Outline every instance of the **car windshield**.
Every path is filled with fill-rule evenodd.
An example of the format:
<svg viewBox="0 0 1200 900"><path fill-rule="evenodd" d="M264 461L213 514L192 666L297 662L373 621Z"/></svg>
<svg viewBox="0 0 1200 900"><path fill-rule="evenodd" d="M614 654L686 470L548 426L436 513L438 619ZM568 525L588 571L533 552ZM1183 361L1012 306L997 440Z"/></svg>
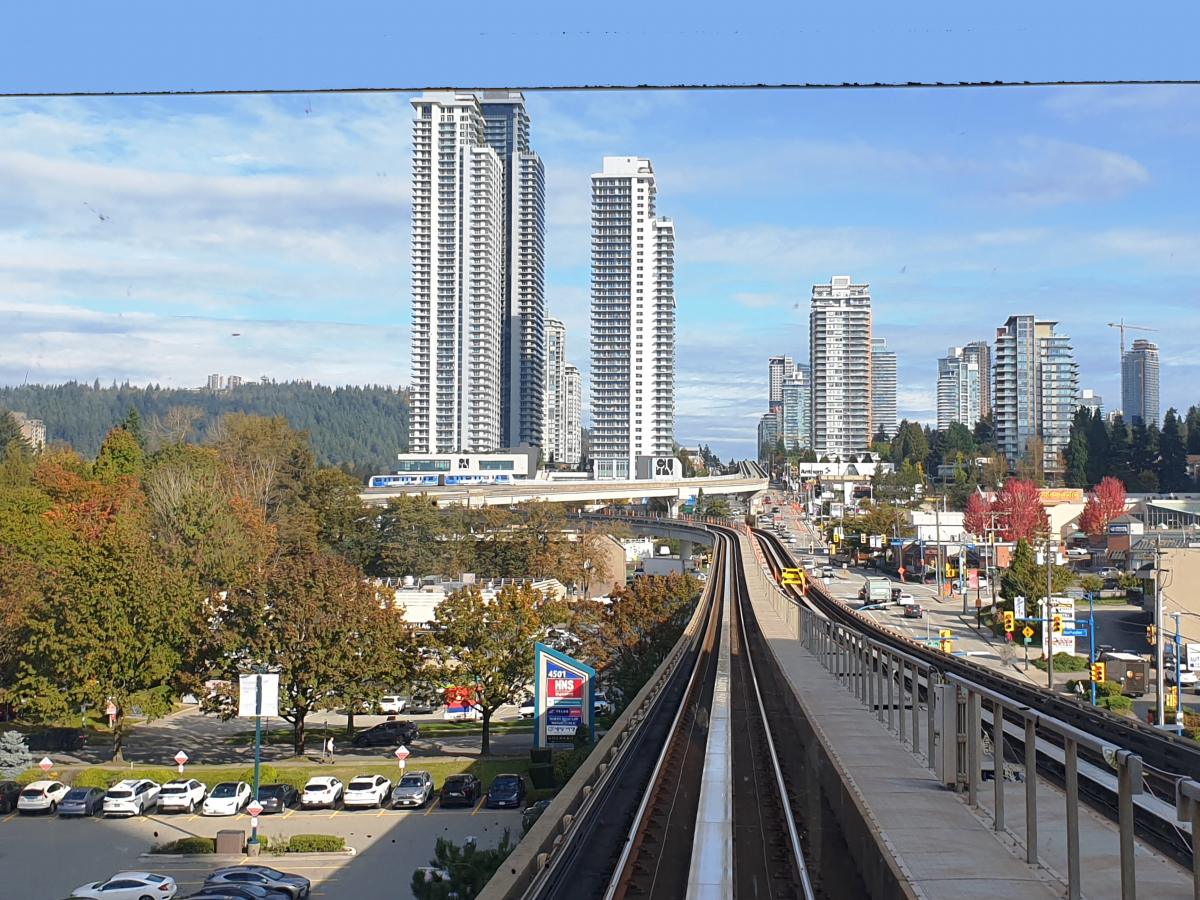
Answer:
<svg viewBox="0 0 1200 900"><path fill-rule="evenodd" d="M273 786L271 787L260 787L258 794L258 799L277 799L283 792L282 788L277 786Z"/></svg>
<svg viewBox="0 0 1200 900"><path fill-rule="evenodd" d="M131 790L121 789L119 790L110 790L107 795L108 798L113 799L126 799L132 796Z"/></svg>
<svg viewBox="0 0 1200 900"><path fill-rule="evenodd" d="M330 786L328 784L321 782L309 782L305 787L304 791L311 792L320 792L329 790Z"/></svg>
<svg viewBox="0 0 1200 900"><path fill-rule="evenodd" d="M355 780L350 783L348 789L352 791L365 791L372 790L375 786L374 780Z"/></svg>
<svg viewBox="0 0 1200 900"><path fill-rule="evenodd" d="M237 785L233 783L221 783L212 791L211 798L230 798L236 796L237 790Z"/></svg>
<svg viewBox="0 0 1200 900"><path fill-rule="evenodd" d="M420 787L423 783L423 779L415 776L404 776L400 782L400 786L405 787Z"/></svg>
<svg viewBox="0 0 1200 900"><path fill-rule="evenodd" d="M39 797L43 795L44 791L40 788L28 788L23 790L21 795L25 797Z"/></svg>
<svg viewBox="0 0 1200 900"><path fill-rule="evenodd" d="M496 778L493 783L492 788L493 791L514 791L518 789L518 780L515 778Z"/></svg>
<svg viewBox="0 0 1200 900"><path fill-rule="evenodd" d="M90 792L90 789L72 789L67 794L65 798L67 800L82 800L86 799Z"/></svg>

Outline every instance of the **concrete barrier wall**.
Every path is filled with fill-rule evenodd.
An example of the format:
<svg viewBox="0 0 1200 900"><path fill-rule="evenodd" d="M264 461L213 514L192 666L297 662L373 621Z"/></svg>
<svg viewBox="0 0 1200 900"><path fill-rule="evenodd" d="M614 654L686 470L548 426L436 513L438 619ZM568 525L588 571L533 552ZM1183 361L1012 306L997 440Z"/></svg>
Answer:
<svg viewBox="0 0 1200 900"><path fill-rule="evenodd" d="M707 583L688 626L666 659L563 788L480 894L477 900L513 900L523 896L552 854L569 838L578 818L587 814L591 795L600 789L634 733L641 725L700 633L705 620L703 613L713 592L721 587L713 578ZM697 528L688 534L694 541L712 543L712 534Z"/></svg>

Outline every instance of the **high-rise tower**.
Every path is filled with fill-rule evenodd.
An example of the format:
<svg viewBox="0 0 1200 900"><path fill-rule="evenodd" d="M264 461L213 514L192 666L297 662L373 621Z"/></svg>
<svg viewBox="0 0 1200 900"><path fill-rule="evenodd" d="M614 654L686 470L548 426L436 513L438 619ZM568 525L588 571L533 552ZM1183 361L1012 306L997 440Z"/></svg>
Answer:
<svg viewBox="0 0 1200 900"><path fill-rule="evenodd" d="M977 354L967 356L966 348L950 347L946 358L938 359L937 399L937 427L939 431L948 430L951 424L960 423L970 428L974 427L981 417L981 375Z"/></svg>
<svg viewBox="0 0 1200 900"><path fill-rule="evenodd" d="M872 416L872 437L881 431L888 440L895 436L898 428L897 379L897 360L895 352L887 350L886 339L874 337L871 341L871 394Z"/></svg>
<svg viewBox="0 0 1200 900"><path fill-rule="evenodd" d="M410 447L414 452L491 451L505 445L540 444L544 385L544 180L541 160L528 149L529 121L520 92L432 91L412 100L414 115L412 255L412 387L410 417Z"/></svg>
<svg viewBox="0 0 1200 900"><path fill-rule="evenodd" d="M650 160L633 157L604 157L603 172L592 175L592 208L591 407L590 453L597 478L633 478L637 456L668 456L673 454L675 301L673 275L675 233L672 220L655 216L656 180Z"/></svg>
<svg viewBox="0 0 1200 900"><path fill-rule="evenodd" d="M1125 353L1122 359L1122 412L1127 423L1134 424L1140 421L1144 425L1159 424L1159 356L1158 345L1148 340L1137 339L1130 350Z"/></svg>
<svg viewBox="0 0 1200 900"><path fill-rule="evenodd" d="M872 316L869 284L854 285L849 276L834 276L829 284L813 285L810 318L810 342L813 450L820 456L845 456L870 449L872 435Z"/></svg>

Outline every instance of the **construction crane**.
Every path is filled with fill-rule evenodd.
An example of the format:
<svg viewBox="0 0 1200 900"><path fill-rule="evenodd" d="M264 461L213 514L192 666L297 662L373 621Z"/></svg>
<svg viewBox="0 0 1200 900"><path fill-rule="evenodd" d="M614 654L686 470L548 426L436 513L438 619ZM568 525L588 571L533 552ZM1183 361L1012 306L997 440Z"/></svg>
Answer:
<svg viewBox="0 0 1200 900"><path fill-rule="evenodd" d="M1108 327L1115 327L1120 329L1120 342L1121 356L1123 360L1125 352L1124 333L1125 329L1137 330L1157 333L1158 329L1124 324L1123 317L1119 323L1108 323Z"/></svg>

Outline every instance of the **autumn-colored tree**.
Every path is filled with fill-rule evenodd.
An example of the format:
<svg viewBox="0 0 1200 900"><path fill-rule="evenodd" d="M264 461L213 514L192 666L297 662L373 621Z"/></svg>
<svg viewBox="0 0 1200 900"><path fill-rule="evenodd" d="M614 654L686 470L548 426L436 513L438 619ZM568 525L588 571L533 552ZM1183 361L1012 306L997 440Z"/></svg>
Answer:
<svg viewBox="0 0 1200 900"><path fill-rule="evenodd" d="M964 527L970 533L981 538L986 535L992 526L991 506L981 493L975 492L967 500L964 516Z"/></svg>
<svg viewBox="0 0 1200 900"><path fill-rule="evenodd" d="M1049 517L1041 501L1039 488L1033 481L1010 478L996 495L990 511L997 513L997 525L1002 540L1007 541L1027 540L1034 541L1048 533L1050 529Z"/></svg>
<svg viewBox="0 0 1200 900"><path fill-rule="evenodd" d="M251 586L229 592L221 602L212 602L206 614L216 622L217 638L206 661L209 677L236 683L237 675L263 669L280 674L280 716L293 726L293 746L297 757L305 751L305 719L311 712L334 705L351 694L367 695L366 685L390 686L405 679L415 652L399 611L385 606L375 588L364 579L360 571L340 558L320 554L284 555ZM231 698L215 697L205 701L214 708L222 708Z"/></svg>
<svg viewBox="0 0 1200 900"><path fill-rule="evenodd" d="M1124 484L1119 480L1110 476L1105 476L1095 490L1088 494L1083 511L1080 517L1080 530L1089 535L1099 535L1105 533L1110 522L1125 512L1126 502L1126 492Z"/></svg>
<svg viewBox="0 0 1200 900"><path fill-rule="evenodd" d="M489 603L475 585L450 594L436 608L437 629L429 638L442 653L441 678L445 682L474 691L472 702L482 715L481 755L490 755L490 727L493 714L502 705L515 702L532 679L536 642L544 640L554 624L565 620L568 614L563 604L544 598L541 593L525 585L504 587Z"/></svg>

